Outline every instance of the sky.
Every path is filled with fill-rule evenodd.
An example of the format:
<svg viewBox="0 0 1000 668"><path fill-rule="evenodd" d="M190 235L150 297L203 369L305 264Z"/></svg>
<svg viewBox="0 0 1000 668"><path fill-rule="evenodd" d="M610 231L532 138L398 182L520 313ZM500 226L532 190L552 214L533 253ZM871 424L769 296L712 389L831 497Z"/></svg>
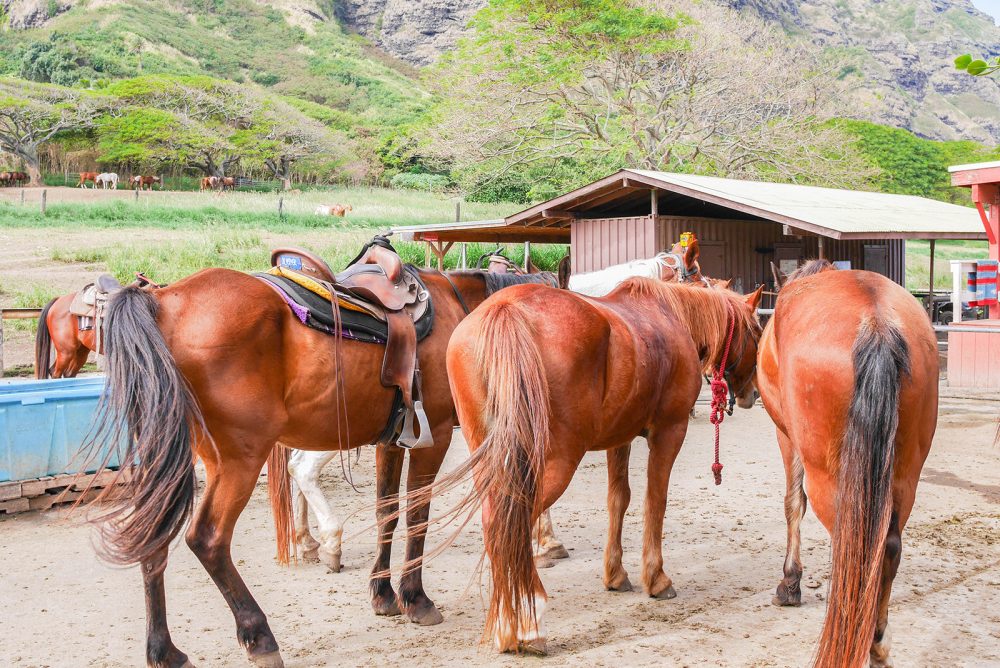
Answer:
<svg viewBox="0 0 1000 668"><path fill-rule="evenodd" d="M973 5L980 10L992 16L997 23L1000 18L1000 0L973 0Z"/></svg>

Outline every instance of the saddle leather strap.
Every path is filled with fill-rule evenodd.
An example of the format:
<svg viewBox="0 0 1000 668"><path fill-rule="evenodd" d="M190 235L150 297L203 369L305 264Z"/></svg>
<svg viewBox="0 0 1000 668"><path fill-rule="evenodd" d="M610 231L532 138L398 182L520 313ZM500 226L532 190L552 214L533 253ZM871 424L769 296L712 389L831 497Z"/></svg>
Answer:
<svg viewBox="0 0 1000 668"><path fill-rule="evenodd" d="M472 313L454 282L446 272L441 272L441 273L449 283L453 290L455 295L465 314L468 315Z"/></svg>
<svg viewBox="0 0 1000 668"><path fill-rule="evenodd" d="M391 244L387 236L383 235L375 235L372 240L364 245L358 255L346 265L349 267L355 264L361 260L372 246L377 246L398 254L394 247Z"/></svg>

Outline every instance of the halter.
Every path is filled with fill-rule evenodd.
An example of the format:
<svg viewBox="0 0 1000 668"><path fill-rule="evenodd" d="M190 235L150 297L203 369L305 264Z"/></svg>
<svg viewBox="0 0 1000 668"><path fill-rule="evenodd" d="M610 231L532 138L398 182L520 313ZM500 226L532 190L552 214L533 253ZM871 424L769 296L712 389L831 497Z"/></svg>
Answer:
<svg viewBox="0 0 1000 668"><path fill-rule="evenodd" d="M657 254L653 259L662 266L673 270L678 277L678 282L692 282L691 277L699 273L700 269L688 270L684 262L684 258L682 254L673 252L664 252ZM701 281L705 286L710 287L708 280L702 276Z"/></svg>

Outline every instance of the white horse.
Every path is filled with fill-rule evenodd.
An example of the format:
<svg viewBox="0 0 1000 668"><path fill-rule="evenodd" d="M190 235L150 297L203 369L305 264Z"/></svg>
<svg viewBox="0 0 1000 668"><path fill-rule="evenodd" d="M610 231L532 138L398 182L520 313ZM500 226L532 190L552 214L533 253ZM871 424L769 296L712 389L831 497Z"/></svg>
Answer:
<svg viewBox="0 0 1000 668"><path fill-rule="evenodd" d="M118 177L117 173L100 173L95 180L95 186L100 185L102 189L108 189L109 187L116 190L118 186Z"/></svg>
<svg viewBox="0 0 1000 668"><path fill-rule="evenodd" d="M296 551L305 560L323 562L332 572L340 572L341 565L343 524L334 513L320 488L319 480L322 469L336 456L337 452L301 451L292 449L290 454L288 466L290 476L295 525ZM589 273L570 276L569 289L584 294L595 296L606 295L627 278L638 276L683 282L688 281L709 283L701 274L697 262L699 251L697 241L693 241L688 248L674 247L671 252L660 253L653 258L634 261ZM535 552L537 567L547 567L554 565L554 560L569 557L568 549L555 537L549 511L545 511L539 518L535 532L536 547ZM315 539L310 530L308 510L311 506L316 516L319 528Z"/></svg>

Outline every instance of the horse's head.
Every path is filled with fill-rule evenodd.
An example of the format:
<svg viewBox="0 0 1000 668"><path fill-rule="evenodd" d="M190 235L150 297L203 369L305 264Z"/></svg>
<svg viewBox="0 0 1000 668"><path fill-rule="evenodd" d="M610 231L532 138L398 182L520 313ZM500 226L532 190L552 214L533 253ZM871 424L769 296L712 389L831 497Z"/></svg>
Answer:
<svg viewBox="0 0 1000 668"><path fill-rule="evenodd" d="M657 256L661 266L660 279L664 281L670 281L700 283L707 285L705 277L701 274L699 262L700 249L698 239L692 233L685 247L679 242L674 244L670 251Z"/></svg>
<svg viewBox="0 0 1000 668"><path fill-rule="evenodd" d="M757 347L762 331L756 311L760 303L764 286L762 284L758 289L743 298L743 303L735 308L742 309L732 315L736 318L733 336L724 372L726 380L738 406L745 409L752 408L757 396L756 377Z"/></svg>

